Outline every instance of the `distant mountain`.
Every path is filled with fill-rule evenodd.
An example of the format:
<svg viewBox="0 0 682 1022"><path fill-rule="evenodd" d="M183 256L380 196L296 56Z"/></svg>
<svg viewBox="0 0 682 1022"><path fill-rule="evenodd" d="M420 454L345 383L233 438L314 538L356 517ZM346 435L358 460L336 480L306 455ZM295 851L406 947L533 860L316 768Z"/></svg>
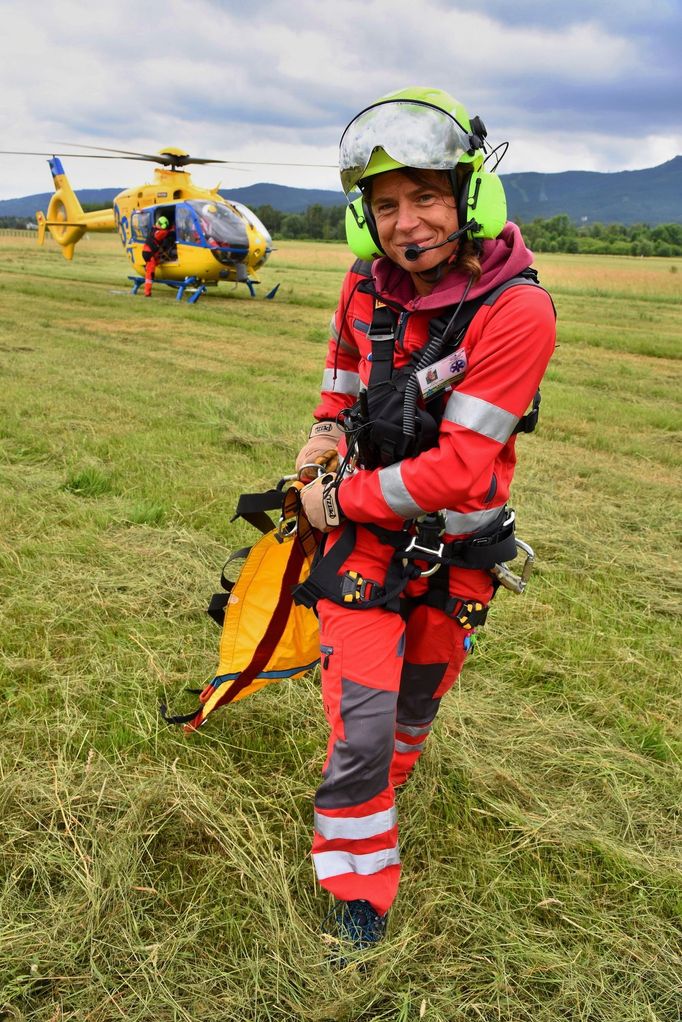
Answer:
<svg viewBox="0 0 682 1022"><path fill-rule="evenodd" d="M546 218L565 213L576 223L580 221L624 224L647 223L651 225L662 223L682 223L682 155L651 169L607 173L576 171L548 174L524 173L501 175L507 196L510 217L527 222L537 217Z"/></svg>
<svg viewBox="0 0 682 1022"><path fill-rule="evenodd" d="M324 206L345 205L345 199L344 192L318 189L305 189L265 183L261 183L250 186L229 190L220 189L220 193L225 197L242 203L250 207L268 205L284 213L298 213L303 212L310 206L316 204Z"/></svg>
<svg viewBox="0 0 682 1022"><path fill-rule="evenodd" d="M546 218L565 213L575 222L594 222L631 224L640 222L651 224L682 222L682 156L678 156L662 165L644 170L603 173L578 171L544 174L530 172L501 175L507 195L510 218L527 222L537 217ZM296 188L266 183L220 192L224 196L251 206L269 205L285 213L303 212L313 203L325 206L344 204L342 191ZM46 209L51 192L0 201L0 216L33 217L37 209ZM109 206L120 189L84 189L77 192L82 203Z"/></svg>
<svg viewBox="0 0 682 1022"><path fill-rule="evenodd" d="M33 218L38 210L46 211L53 192L36 194L14 199L0 200L0 217L9 216ZM97 204L103 208L110 207L115 196L121 192L124 188L106 188L102 189L80 189L76 191L81 204Z"/></svg>

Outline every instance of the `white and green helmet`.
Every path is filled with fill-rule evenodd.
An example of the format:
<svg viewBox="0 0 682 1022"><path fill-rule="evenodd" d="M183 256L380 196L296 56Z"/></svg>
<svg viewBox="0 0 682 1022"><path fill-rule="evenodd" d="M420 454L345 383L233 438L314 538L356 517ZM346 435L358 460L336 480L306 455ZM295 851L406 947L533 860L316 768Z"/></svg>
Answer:
<svg viewBox="0 0 682 1022"><path fill-rule="evenodd" d="M471 121L464 106L443 90L420 87L410 87L384 96L358 114L345 129L340 142L339 163L341 181L344 192L348 194L358 187L364 179L386 171L406 167L452 171L460 163L472 164L472 169L479 169L483 161L482 149L485 130L478 117Z"/></svg>
<svg viewBox="0 0 682 1022"><path fill-rule="evenodd" d="M410 168L446 171L449 175L461 223L473 223L467 237L482 239L497 237L506 222L506 199L500 178L484 169L484 144L486 128L478 116L470 118L464 106L444 90L422 87L409 87L384 96L356 115L343 132L339 152L339 167L342 186L347 197L356 189L364 192L364 184L372 176L392 170ZM361 198L350 201L346 213L346 236L352 251L361 258L369 260L382 252L374 220L368 203Z"/></svg>

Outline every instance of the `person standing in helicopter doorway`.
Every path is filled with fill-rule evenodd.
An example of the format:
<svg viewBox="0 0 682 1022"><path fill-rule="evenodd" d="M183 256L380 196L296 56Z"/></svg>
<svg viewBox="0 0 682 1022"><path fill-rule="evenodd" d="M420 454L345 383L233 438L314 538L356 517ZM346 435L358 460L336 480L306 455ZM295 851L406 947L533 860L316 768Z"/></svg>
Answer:
<svg viewBox="0 0 682 1022"><path fill-rule="evenodd" d="M158 217L148 234L142 252L142 256L145 262L145 276L144 293L145 297L151 297L152 291L152 283L157 266L161 263L169 261L175 257L175 247L176 243L175 232L166 216L162 215Z"/></svg>
<svg viewBox="0 0 682 1022"><path fill-rule="evenodd" d="M323 778L315 796L312 856L319 882L337 901L324 926L362 950L384 937L388 911L396 898L401 870L395 798L425 748L442 699L455 682L500 582L498 565L515 557L514 513L507 505L516 459L517 433L531 432L537 419L540 383L555 346L554 305L530 268L533 257L515 224L506 221L506 203L500 179L484 167L486 128L444 90L413 87L384 96L364 109L346 127L340 143L340 173L344 193L361 192L346 211L348 243L359 258L346 275L332 327L319 401L309 438L296 459L301 478L310 478L338 452L340 466L312 480L301 492L302 507L310 523L324 534L318 563L293 598L317 609L320 627L323 704L330 734Z"/></svg>

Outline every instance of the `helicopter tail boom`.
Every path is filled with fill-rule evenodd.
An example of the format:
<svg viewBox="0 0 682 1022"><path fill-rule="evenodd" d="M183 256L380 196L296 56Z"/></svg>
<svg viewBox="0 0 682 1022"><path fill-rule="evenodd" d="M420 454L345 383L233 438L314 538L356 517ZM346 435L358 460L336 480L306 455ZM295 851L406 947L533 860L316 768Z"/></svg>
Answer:
<svg viewBox="0 0 682 1022"><path fill-rule="evenodd" d="M102 231L116 230L113 209L101 210L85 213L66 175L58 157L53 157L49 162L56 190L50 201L46 217L40 210L36 215L38 226L38 244L43 245L45 238L46 228L54 240L61 246L63 257L70 261L73 257L75 245L83 236L87 230Z"/></svg>

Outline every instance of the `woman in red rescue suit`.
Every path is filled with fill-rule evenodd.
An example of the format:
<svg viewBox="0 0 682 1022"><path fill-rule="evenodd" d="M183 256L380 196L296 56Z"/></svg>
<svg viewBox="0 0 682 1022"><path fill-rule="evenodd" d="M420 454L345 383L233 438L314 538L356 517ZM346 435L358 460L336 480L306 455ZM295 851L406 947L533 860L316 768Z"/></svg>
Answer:
<svg viewBox="0 0 682 1022"><path fill-rule="evenodd" d="M382 938L401 872L394 790L405 782L426 744L442 698L457 679L470 646L473 626L482 624L497 583L489 568L514 556L513 516L506 507L516 459L516 432L532 430L530 404L537 418L538 387L555 345L555 316L551 299L528 270L533 258L515 225L506 221L506 204L500 179L483 168L486 128L446 92L411 87L378 100L351 120L340 141L340 172L345 193L361 190L347 217L349 243L360 258L346 275L332 329L319 403L310 435L296 462L303 479L313 477L305 465L328 463L338 447L341 468L312 480L302 491L302 506L311 524L325 534L324 555L310 578L309 598L319 613L324 711L331 731L322 782L315 796L313 859L319 883L335 897L338 932L362 949ZM405 583L395 573L406 563L414 575L437 562L395 558L412 541L450 560L431 577L413 577L397 600L395 595ZM421 390L415 411L404 417L402 392L414 394L414 369L420 370ZM398 418L384 396L400 397Z"/></svg>
<svg viewBox="0 0 682 1022"><path fill-rule="evenodd" d="M168 218L164 216L160 216L149 233L142 251L142 255L146 265L144 292L145 297L150 297L152 293L152 283L155 270L159 264L171 260L174 256L176 240L174 228L170 226Z"/></svg>

